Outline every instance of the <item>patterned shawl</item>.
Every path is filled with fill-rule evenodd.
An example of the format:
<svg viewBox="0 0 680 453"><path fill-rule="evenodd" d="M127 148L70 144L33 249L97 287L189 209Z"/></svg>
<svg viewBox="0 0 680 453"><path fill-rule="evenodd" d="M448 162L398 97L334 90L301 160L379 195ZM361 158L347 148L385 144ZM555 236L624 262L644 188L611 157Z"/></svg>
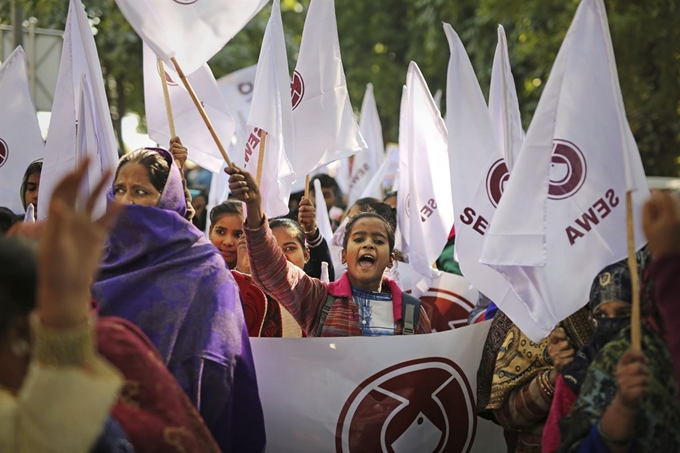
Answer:
<svg viewBox="0 0 680 453"><path fill-rule="evenodd" d="M139 326L157 348L171 372L196 406L223 451L262 451L265 443L264 423L249 340L236 283L217 250L184 216L187 208L180 174L168 151L158 150L171 165L170 173L157 207L129 205L123 210L111 234L93 291L93 297L100 303L100 315L124 317ZM113 200L113 187L107 196Z"/></svg>

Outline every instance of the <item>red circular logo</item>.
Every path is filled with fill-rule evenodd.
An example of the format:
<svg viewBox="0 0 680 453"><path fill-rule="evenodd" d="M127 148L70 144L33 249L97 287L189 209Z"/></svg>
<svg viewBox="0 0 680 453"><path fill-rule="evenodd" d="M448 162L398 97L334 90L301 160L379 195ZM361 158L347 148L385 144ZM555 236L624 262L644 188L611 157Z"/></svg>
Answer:
<svg viewBox="0 0 680 453"><path fill-rule="evenodd" d="M336 429L336 453L373 452L398 453L415 451L424 453L445 452L469 453L474 440L477 424L474 395L470 385L462 369L452 361L441 358L426 358L404 362L388 368L372 376L360 384L346 402L341 412Z"/></svg>
<svg viewBox="0 0 680 453"><path fill-rule="evenodd" d="M0 139L0 167L1 167L7 162L9 154L9 148L5 141L1 138Z"/></svg>
<svg viewBox="0 0 680 453"><path fill-rule="evenodd" d="M171 77L168 71L166 70L164 71L165 75L165 79L168 86L176 86L178 85ZM159 76L162 74L160 65L165 64L161 61L157 59L157 69Z"/></svg>
<svg viewBox="0 0 680 453"><path fill-rule="evenodd" d="M439 332L462 327L468 325L468 318L470 313L476 304L457 293L441 288L430 288L421 297L422 306L425 310L430 320L433 331Z"/></svg>
<svg viewBox="0 0 680 453"><path fill-rule="evenodd" d="M303 98L305 89L304 85L304 81L301 75L296 71L294 71L293 78L291 82L291 96L292 106L293 110L299 105Z"/></svg>
<svg viewBox="0 0 680 453"><path fill-rule="evenodd" d="M548 197L553 200L567 199L577 193L584 183L587 175L587 166L584 154L575 144L565 140L555 139L553 143L553 150L551 159L550 178L550 183ZM487 174L486 184L487 194L493 206L497 207L510 176L506 164L502 158L493 163Z"/></svg>

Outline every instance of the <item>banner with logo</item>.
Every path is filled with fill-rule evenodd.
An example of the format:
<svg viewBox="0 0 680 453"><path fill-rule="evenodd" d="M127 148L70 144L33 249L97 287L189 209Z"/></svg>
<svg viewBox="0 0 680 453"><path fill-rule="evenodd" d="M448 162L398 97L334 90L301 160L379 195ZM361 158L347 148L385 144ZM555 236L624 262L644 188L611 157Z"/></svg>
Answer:
<svg viewBox="0 0 680 453"><path fill-rule="evenodd" d="M44 153L44 145L30 91L25 52L18 46L0 67L0 98L4 106L0 109L0 206L5 206L16 214L24 213L20 192L20 188L25 171L32 162L43 157Z"/></svg>
<svg viewBox="0 0 680 453"><path fill-rule="evenodd" d="M256 73L257 65L253 65L239 70L222 77L217 80L219 88L236 123L236 142L233 147L240 155L245 146L248 135L247 121L252 100ZM242 159L233 161L238 165L243 165Z"/></svg>
<svg viewBox="0 0 680 453"><path fill-rule="evenodd" d="M462 329L425 335L372 338L357 337L288 339L251 338L261 400L263 405L267 435L267 452L332 452L336 453L371 452L438 452L457 453L506 451L502 428L476 416L476 376L483 346L491 323L487 322Z"/></svg>
<svg viewBox="0 0 680 453"><path fill-rule="evenodd" d="M548 335L556 324L582 307L588 300L592 280L602 268L627 256L626 211L626 191L632 190L636 248L641 248L645 241L641 226L641 208L649 193L639 152L626 118L603 0L582 0L556 59L495 216L486 235L481 260L503 273L513 290L529 310L535 329L525 332L534 342ZM504 311L514 322L522 314Z"/></svg>

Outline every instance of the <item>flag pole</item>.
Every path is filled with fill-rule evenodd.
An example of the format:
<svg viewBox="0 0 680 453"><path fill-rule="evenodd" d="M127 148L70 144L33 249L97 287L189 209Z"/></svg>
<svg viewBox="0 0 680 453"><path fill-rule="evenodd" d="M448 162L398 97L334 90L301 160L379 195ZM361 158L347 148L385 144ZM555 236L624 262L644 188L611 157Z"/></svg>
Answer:
<svg viewBox="0 0 680 453"><path fill-rule="evenodd" d="M204 121L216 144L221 154L228 166L233 167L233 165L226 152L216 132L201 103L195 93L189 82L175 58L176 57L172 57L171 60L175 67L176 71L180 77L185 87L189 93L195 105Z"/></svg>
<svg viewBox="0 0 680 453"><path fill-rule="evenodd" d="M169 94L166 73L163 61L161 58L157 58L157 63L162 83L164 97L167 115L168 119L169 129L171 138L174 138L176 136L174 120Z"/></svg>
<svg viewBox="0 0 680 453"><path fill-rule="evenodd" d="M263 165L265 150L265 145L267 133L262 129L260 129L260 139L258 160L256 178L258 188L261 184L262 173L263 169Z"/></svg>
<svg viewBox="0 0 680 453"><path fill-rule="evenodd" d="M309 198L309 191L310 179L310 175L308 174L307 173L305 181L304 196L305 198Z"/></svg>
<svg viewBox="0 0 680 453"><path fill-rule="evenodd" d="M640 300L639 279L637 262L634 237L634 227L632 203L632 191L627 191L626 196L626 211L628 258L628 263L631 279L632 301L631 326L631 348L637 351L641 351L641 323Z"/></svg>

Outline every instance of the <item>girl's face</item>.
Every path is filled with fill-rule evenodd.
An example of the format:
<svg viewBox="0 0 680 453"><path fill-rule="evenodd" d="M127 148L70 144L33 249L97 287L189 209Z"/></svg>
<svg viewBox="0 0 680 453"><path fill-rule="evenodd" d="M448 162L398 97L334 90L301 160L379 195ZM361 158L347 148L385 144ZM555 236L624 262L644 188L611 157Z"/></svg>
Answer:
<svg viewBox="0 0 680 453"><path fill-rule="evenodd" d="M161 196L161 194L151 183L147 169L143 165L135 163L128 163L119 169L117 178L114 185L114 197L116 201L125 204L131 204L147 206L157 206Z"/></svg>
<svg viewBox="0 0 680 453"><path fill-rule="evenodd" d="M37 218L38 206L38 194L41 176L41 172L37 172L30 175L27 180L26 189L24 193L24 202L27 208L29 204L33 204L35 212Z"/></svg>
<svg viewBox="0 0 680 453"><path fill-rule="evenodd" d="M390 252L389 247L387 228L383 220L373 217L367 217L359 220L354 224L351 231L345 232L348 236L347 247L342 252L342 260L347 266L350 283L357 288L372 291L380 291L384 272L387 267L392 265L395 256Z"/></svg>
<svg viewBox="0 0 680 453"><path fill-rule="evenodd" d="M209 239L219 250L229 269L234 269L238 261L238 240L243 234L243 216L236 214L224 214L213 224L210 230Z"/></svg>
<svg viewBox="0 0 680 453"><path fill-rule="evenodd" d="M271 230L279 246L282 250L288 261L303 270L305 263L309 260L309 250L301 245L297 238L292 231L285 227L278 227Z"/></svg>

